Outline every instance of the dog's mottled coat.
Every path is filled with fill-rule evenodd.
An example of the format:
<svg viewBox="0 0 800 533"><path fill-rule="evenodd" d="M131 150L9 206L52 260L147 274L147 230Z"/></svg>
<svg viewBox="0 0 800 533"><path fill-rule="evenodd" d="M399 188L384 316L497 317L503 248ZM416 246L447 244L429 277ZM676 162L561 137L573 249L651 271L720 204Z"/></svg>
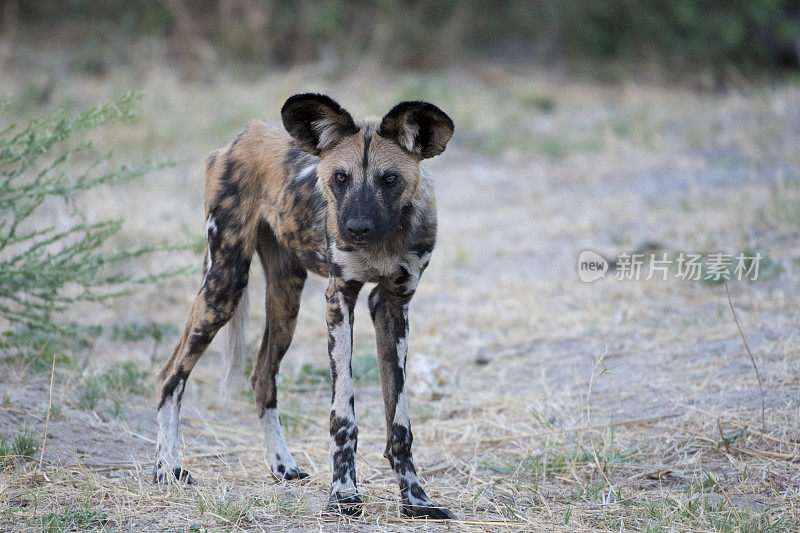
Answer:
<svg viewBox="0 0 800 533"><path fill-rule="evenodd" d="M436 208L431 178L418 163L443 151L453 132L453 123L445 113L427 102L403 102L381 119L368 119L358 123L331 98L313 93L290 97L282 108L283 127L253 120L226 148L212 152L206 160L206 246L203 281L180 340L158 376L158 455L154 472L155 482L195 481L181 466L178 447L179 405L190 372L218 330L245 307L239 302L247 287L250 261L257 251L266 276L266 325L261 346L250 378L274 476L286 480L306 477L289 453L277 410L276 374L293 336L302 291L308 271L330 279L326 293L329 356L332 381L330 448L332 462L331 509L348 514L362 513L356 486L355 460L358 432L354 410L353 378L351 370L353 309L363 283L376 283L367 300L375 329L387 427L386 456L397 476L405 515L451 519L452 513L433 504L423 490L411 457L412 436L405 382L409 305L436 242ZM228 328L240 328L244 320L238 315ZM244 349L234 332L233 351Z"/></svg>

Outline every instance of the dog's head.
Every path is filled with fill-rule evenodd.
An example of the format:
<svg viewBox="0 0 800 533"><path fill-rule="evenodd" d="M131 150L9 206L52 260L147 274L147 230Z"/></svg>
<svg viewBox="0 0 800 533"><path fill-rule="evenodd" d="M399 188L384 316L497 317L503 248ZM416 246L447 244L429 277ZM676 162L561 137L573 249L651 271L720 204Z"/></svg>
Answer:
<svg viewBox="0 0 800 533"><path fill-rule="evenodd" d="M328 96L317 94L299 94L288 99L281 110L283 124L302 150L319 157L317 174L335 217L340 240L352 245L364 245L381 242L389 237L398 226L404 209L411 204L420 182L420 161L442 153L454 130L453 122L446 114L434 105L424 102L403 102L395 106L381 119L369 119L357 124L348 112Z"/></svg>

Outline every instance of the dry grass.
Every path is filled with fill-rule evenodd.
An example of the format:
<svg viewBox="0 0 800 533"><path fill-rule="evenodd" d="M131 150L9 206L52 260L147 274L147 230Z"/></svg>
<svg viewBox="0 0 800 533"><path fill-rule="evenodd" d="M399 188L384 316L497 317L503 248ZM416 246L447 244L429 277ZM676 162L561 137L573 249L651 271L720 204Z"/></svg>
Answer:
<svg viewBox="0 0 800 533"><path fill-rule="evenodd" d="M611 88L557 81L541 73L508 73L494 67L434 76L381 76L366 72L341 80L314 65L245 82L224 76L203 83L181 80L157 61L95 79L59 72L51 102L89 103L137 86L147 91L140 122L97 141L123 158L172 157L178 164L132 188L96 192L87 201L90 217L124 216L128 238L194 239L202 230L202 160L206 152L223 144L252 116L276 119L281 101L292 92L317 89L332 93L356 114L379 113L400 97L431 98L453 114L459 134L445 156L431 164L438 181L441 241L412 307L410 362L429 358L448 367L435 401L423 391L411 397L416 461L432 496L463 518L456 530L528 530L777 531L800 527L798 396L800 392L798 276L800 200L789 194L800 180L800 88L790 85L771 89L749 88L721 96L630 85ZM135 393L113 396L104 377L127 360L153 375L181 327L198 280L172 280L142 291L112 308L86 310L106 328L93 346L56 366L50 406L50 359L35 373L33 365L7 364L0 371L0 434L11 440L27 423L41 445L46 425L48 436L42 464L5 453L0 478L0 529L224 529L429 529L439 526L399 519L396 487L382 454L384 434L379 386L367 366L357 388L356 408L360 427L358 477L367 513L353 521L322 515L330 474L327 446L328 386L315 370L326 367L322 280L308 282L294 343L284 364L280 403L292 453L312 475L306 484L276 483L269 475L253 410L246 392L228 407L215 402L218 348L214 344L191 377L183 408L184 465L202 481L197 487L163 489L149 484L155 431L153 399ZM721 286L679 281L622 282L609 279L586 285L576 279L576 256L587 247L610 253L632 250L647 240L668 251L762 251L774 265L758 282L730 284L731 298L761 372L766 402L766 431L761 430L758 385ZM43 68L11 66L0 81L0 91L13 93L48 81ZM374 342L363 301L356 310L356 357L374 355ZM161 345L141 326L113 334L115 324L170 324ZM254 305L247 336L255 350L264 316L262 306ZM249 287L255 301L264 288L258 273ZM200 255L187 253L170 261L200 264ZM93 406L81 401L91 386L98 387Z"/></svg>

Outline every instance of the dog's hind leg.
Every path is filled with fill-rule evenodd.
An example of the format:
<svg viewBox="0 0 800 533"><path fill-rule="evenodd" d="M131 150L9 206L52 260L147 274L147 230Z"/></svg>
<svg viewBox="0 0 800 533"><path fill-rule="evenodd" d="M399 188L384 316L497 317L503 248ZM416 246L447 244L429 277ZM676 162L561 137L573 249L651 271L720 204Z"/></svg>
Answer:
<svg viewBox="0 0 800 533"><path fill-rule="evenodd" d="M289 347L293 336L299 310L301 296L307 275L306 271L276 242L271 230L265 224L259 227L257 249L266 275L266 325L258 357L250 378L260 421L266 437L270 466L273 474L280 479L302 479L309 475L299 469L288 449L277 408L277 395L276 378L281 361Z"/></svg>
<svg viewBox="0 0 800 533"><path fill-rule="evenodd" d="M206 250L203 280L180 339L158 376L158 414L157 458L154 470L154 481L161 484L179 481L191 483L193 479L181 466L179 454L179 417L181 401L189 374L219 329L230 320L248 283L249 268L255 245L255 226L257 219L254 215L255 193L246 194L242 189L241 174L236 173L234 164L226 164L224 172L220 176L210 172L207 187Z"/></svg>
<svg viewBox="0 0 800 533"><path fill-rule="evenodd" d="M158 375L158 424L157 459L154 471L154 481L158 483L169 483L176 480L190 483L194 480L181 466L178 447L179 442L179 417L181 400L189 374L219 329L230 320L248 283L248 273L252 251L243 240L231 238L222 244L223 237L215 238L217 232L225 234L226 230L214 224L215 219L212 213L208 218L210 238L207 253L206 269L201 289L196 297L182 335L171 356Z"/></svg>

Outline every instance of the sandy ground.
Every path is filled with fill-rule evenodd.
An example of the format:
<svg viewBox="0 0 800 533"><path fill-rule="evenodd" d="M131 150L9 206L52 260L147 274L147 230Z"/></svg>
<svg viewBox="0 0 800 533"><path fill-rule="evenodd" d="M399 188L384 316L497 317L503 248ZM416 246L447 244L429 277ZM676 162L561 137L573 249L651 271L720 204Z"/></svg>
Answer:
<svg viewBox="0 0 800 533"><path fill-rule="evenodd" d="M798 527L800 357L800 261L800 87L741 87L723 96L630 85L604 87L546 76L449 73L423 95L443 93L459 130L450 148L429 166L436 177L440 224L439 244L411 307L410 375L437 366L435 381L415 388L411 398L415 459L431 495L465 520L455 529L776 530ZM302 364L326 368L323 279L308 280L296 335L284 363L279 402L293 456L312 476L306 484L277 483L270 477L254 410L245 392L226 407L216 399L219 345L214 343L189 380L182 411L185 466L200 480L196 487L165 489L150 484L156 430L153 396L132 395L119 417L103 402L91 412L79 409L80 371L57 370L53 396L61 411L50 422L41 472L33 461L0 473L0 529L37 528L44 515L74 509L105 513L100 524L110 529L388 529L434 525L400 520L394 480L383 456L384 428L379 384L369 376L357 383L356 408L359 424L358 482L367 505L364 518L350 521L322 515L330 474L327 446L328 384L301 382ZM141 79L146 93L140 121L97 140L124 161L144 155L173 158L177 165L125 188L95 192L84 200L94 218L125 216L127 238L190 238L202 233L202 162L206 152L225 143L251 115L275 119L281 100L296 90L329 90L356 113L379 113L408 91L394 78L373 82L329 81L311 68L247 82L189 83L158 69ZM578 280L577 257L588 248L610 257L645 244L667 252L758 251L771 261L757 281L729 282L731 296L763 381L767 425L761 426L761 394L722 285L680 280L620 281L611 273L591 284ZM85 311L109 328L118 322L154 320L181 328L199 281L196 276L165 281L105 309ZM10 436L26 423L42 441L50 375L8 364L0 369L0 434ZM79 359L100 370L119 361L134 361L153 377L177 337L174 331L154 353L152 339L122 343L105 334ZM54 98L73 96L80 102L116 94L137 76L128 72L110 81L75 77ZM254 267L247 338L254 352L261 335L263 279ZM505 131L504 122L513 109L501 95L535 91L555 103L552 111L523 108ZM355 357L375 355L374 339L364 301L356 309ZM141 262L140 269L200 262L201 256L189 253ZM3 81L6 92L24 88L29 80Z"/></svg>

